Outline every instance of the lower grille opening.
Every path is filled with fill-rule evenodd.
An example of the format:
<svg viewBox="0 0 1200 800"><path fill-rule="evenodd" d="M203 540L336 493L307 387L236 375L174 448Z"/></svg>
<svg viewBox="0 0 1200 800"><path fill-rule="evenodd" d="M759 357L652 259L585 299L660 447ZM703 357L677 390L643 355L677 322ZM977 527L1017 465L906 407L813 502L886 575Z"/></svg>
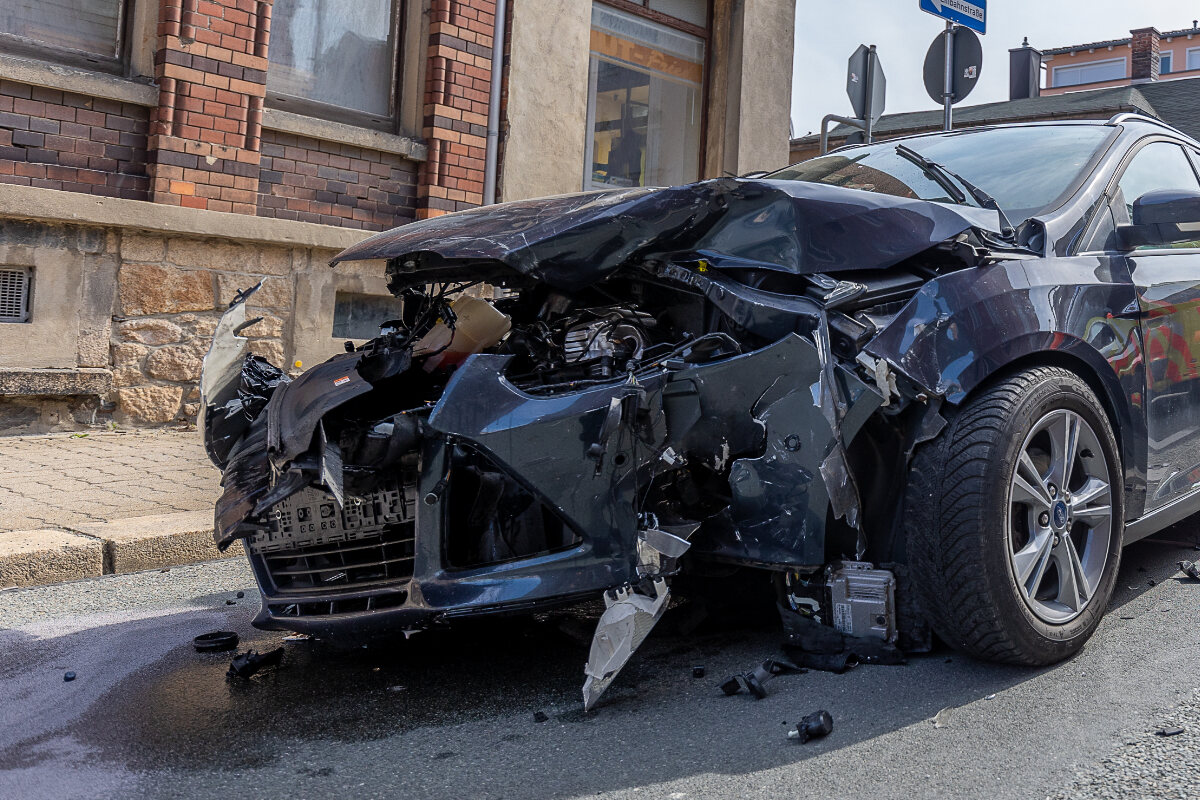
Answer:
<svg viewBox="0 0 1200 800"><path fill-rule="evenodd" d="M268 609L273 616L285 617L326 616L379 610L402 606L409 596L405 590L363 598L333 599L329 601L269 604Z"/></svg>
<svg viewBox="0 0 1200 800"><path fill-rule="evenodd" d="M248 539L250 553L262 563L271 585L268 594L274 599L289 594L344 593L348 590L379 589L379 595L357 599L332 598L328 601L271 604L272 613L289 616L359 612L400 605L405 601L407 593L394 591L395 587L406 584L413 574L415 557L415 518L416 496L415 476L404 475L404 483L385 487L359 498L347 498L345 508L340 507L331 495L316 487L309 487L276 505L270 513L271 528Z"/></svg>

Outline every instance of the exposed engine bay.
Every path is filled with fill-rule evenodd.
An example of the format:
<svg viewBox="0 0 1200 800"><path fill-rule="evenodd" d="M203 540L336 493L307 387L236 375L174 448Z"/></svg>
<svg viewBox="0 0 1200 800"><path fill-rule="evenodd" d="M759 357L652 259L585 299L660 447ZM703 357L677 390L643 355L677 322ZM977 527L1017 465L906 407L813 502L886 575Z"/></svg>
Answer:
<svg viewBox="0 0 1200 800"><path fill-rule="evenodd" d="M468 615L517 612L604 595L605 605L586 670L585 706L594 703L666 608L672 576L753 567L773 574L783 610L848 634L920 650L929 633L904 604L903 554L896 545L897 472L914 446L940 429L939 392L898 370L902 354L870 354L868 346L933 279L1000 257L977 232L978 221L932 202L870 197L879 208L846 207L849 190L801 184L791 195L764 181L712 181L683 190L638 190L480 209L383 233L340 255L337 260L386 258L389 288L401 301L401 315L383 325L379 336L295 377L243 351L253 290L239 297L223 320L204 368L205 430L209 455L225 472L215 525L219 547L242 538L266 599L256 625L328 635L353 630L408 633ZM908 237L873 250L869 237L892 214L902 214ZM842 216L829 215L831 198L843 203Z"/></svg>

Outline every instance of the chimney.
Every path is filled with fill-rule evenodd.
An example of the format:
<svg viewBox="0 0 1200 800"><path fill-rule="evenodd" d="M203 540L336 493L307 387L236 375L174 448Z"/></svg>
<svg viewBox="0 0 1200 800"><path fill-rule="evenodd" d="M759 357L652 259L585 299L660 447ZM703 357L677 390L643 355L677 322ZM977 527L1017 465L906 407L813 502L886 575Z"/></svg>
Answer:
<svg viewBox="0 0 1200 800"><path fill-rule="evenodd" d="M1010 50L1010 100L1024 99L1040 96L1042 53L1029 45L1027 36L1020 47Z"/></svg>
<svg viewBox="0 0 1200 800"><path fill-rule="evenodd" d="M1132 55L1131 68L1131 77L1134 82L1157 81L1160 75L1160 32L1153 27L1131 30L1132 37L1131 42Z"/></svg>

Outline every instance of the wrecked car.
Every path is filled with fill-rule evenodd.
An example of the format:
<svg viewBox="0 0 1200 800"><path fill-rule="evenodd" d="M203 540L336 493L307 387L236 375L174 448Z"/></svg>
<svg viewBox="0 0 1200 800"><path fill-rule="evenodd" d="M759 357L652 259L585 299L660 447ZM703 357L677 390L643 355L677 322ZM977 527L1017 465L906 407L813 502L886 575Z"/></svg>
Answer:
<svg viewBox="0 0 1200 800"><path fill-rule="evenodd" d="M1198 143L1151 119L1121 114L1110 120L987 127L852 146L755 179L722 178L671 188L635 188L514 202L429 219L376 235L340 253L331 263L381 259L400 310L372 339L294 376L245 351L254 290L238 296L221 322L203 370L203 431L209 455L224 474L214 534L221 549L241 540L264 596L256 626L325 636L418 631L469 616L521 612L603 596L606 604L588 659L585 701L593 702L663 613L674 576L730 565L758 570L775 582L782 610L846 634L927 650L931 633L976 657L1026 664L1048 664L1075 653L1095 629L1113 591L1122 546L1200 509L1200 363L1190 351L1200 339L1200 196Z"/></svg>

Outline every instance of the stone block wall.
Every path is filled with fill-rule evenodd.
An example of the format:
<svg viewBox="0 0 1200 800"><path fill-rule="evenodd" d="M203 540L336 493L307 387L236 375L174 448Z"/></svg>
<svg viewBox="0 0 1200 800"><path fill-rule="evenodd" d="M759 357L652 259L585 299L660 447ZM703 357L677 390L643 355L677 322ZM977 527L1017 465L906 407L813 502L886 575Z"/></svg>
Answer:
<svg viewBox="0 0 1200 800"><path fill-rule="evenodd" d="M250 350L286 370L284 338L292 310L293 274L297 260L302 271L308 268L308 251L219 240L192 239L125 232L121 234L117 295L112 350L115 420L127 424L160 424L175 421L194 421L199 410L199 378L204 357L221 314L238 290L264 282L250 306L251 316L261 316L263 320L242 334L251 339Z"/></svg>

